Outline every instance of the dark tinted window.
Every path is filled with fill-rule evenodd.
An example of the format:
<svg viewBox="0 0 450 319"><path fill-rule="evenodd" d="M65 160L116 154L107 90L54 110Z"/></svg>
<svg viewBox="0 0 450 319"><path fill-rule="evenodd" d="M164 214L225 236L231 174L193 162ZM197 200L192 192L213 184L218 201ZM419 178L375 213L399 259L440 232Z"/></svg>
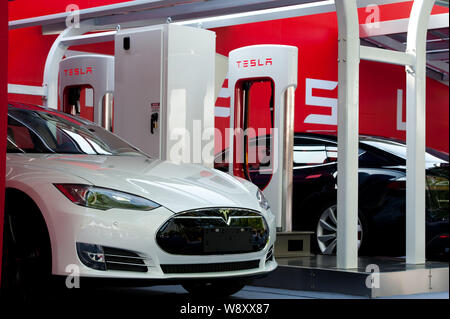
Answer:
<svg viewBox="0 0 450 319"><path fill-rule="evenodd" d="M303 166L323 164L327 162L327 154L325 146L321 145L314 145L316 146L308 145L302 145L300 146L294 146L294 153L293 157L294 167L299 166Z"/></svg>
<svg viewBox="0 0 450 319"><path fill-rule="evenodd" d="M331 141L313 138L301 138L297 137L294 141L294 148L293 161L294 167L316 165L318 165L337 161L337 149L336 144Z"/></svg>
<svg viewBox="0 0 450 319"><path fill-rule="evenodd" d="M301 138L297 137L295 140L294 151L294 167L304 166L308 166L324 164L330 163L337 162L338 156L338 151L337 144L332 141L328 141L324 139L316 138ZM363 161L376 160L371 156L363 149L359 149L360 163L362 159Z"/></svg>
<svg viewBox="0 0 450 319"><path fill-rule="evenodd" d="M385 157L388 155L396 157L403 160L406 160L406 144L400 142L388 140L389 139L383 139L374 137L368 138L370 137L361 138L361 143L365 145L379 150L383 152ZM427 151L425 154L425 161L428 163L445 163L448 161L441 156L443 155L438 152L433 152Z"/></svg>
<svg viewBox="0 0 450 319"><path fill-rule="evenodd" d="M64 114L63 115L53 111L28 109L9 107L8 112L8 137L7 152L40 153L56 153L106 155L144 155L135 148L113 134L94 124L86 121L80 122L76 119Z"/></svg>
<svg viewBox="0 0 450 319"><path fill-rule="evenodd" d="M214 168L220 170L224 172L228 172L229 168L229 152L227 148L226 150L224 150L217 155L216 156L214 160Z"/></svg>

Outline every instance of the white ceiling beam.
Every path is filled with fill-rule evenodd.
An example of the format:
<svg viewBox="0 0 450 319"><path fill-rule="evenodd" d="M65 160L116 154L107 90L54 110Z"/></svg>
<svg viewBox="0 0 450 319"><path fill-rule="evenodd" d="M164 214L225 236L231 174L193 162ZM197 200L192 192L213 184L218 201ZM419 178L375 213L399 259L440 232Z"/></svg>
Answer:
<svg viewBox="0 0 450 319"><path fill-rule="evenodd" d="M137 12L124 15L109 17L104 17L96 19L96 26L107 25L121 24L125 23L127 28L129 23L138 24L141 20L143 25L149 25L148 21L154 20L160 18L170 18L172 22L179 24L191 26L200 26L206 29L250 23L267 21L332 12L336 11L334 0L296 0L298 1L290 0L255 1L247 0L225 0L222 4L221 0L213 0L206 3L199 3L180 5L175 7L158 9L150 11ZM379 5L403 2L405 0L357 0L357 7L364 7L375 4Z"/></svg>
<svg viewBox="0 0 450 319"><path fill-rule="evenodd" d="M130 12L154 9L173 6L181 4L197 2L203 2L206 0L136 0L115 4L95 7L79 10L80 20L84 20L104 16L119 14L124 14ZM30 18L11 21L9 23L9 29L11 30L21 28L36 26L41 26L55 24L64 24L68 16L74 12L62 12L60 13L47 15Z"/></svg>
<svg viewBox="0 0 450 319"><path fill-rule="evenodd" d="M406 51L406 45L398 41L397 41L390 37L385 35L379 36L364 39L369 42L380 46L386 48L397 51L404 52ZM427 67L440 72L444 74L444 80L448 79L449 71L449 64L445 62L441 61L427 60Z"/></svg>
<svg viewBox="0 0 450 319"><path fill-rule="evenodd" d="M198 7L198 3L203 3L208 8L212 8L217 7L222 8L229 8L239 6L249 5L256 6L254 5L279 6L284 2L288 5L295 3L306 2L309 0L286 0L284 1L278 0L196 0L135 0L116 4L101 6L79 10L80 21L95 18L111 17L126 16L125 21L131 21L136 18L135 14L146 12L152 12L157 11L162 16L169 17L164 12L173 12L173 8L179 8L180 6L185 9L188 6L192 6L200 12L206 10L202 7ZM54 24L64 24L67 17L73 12L63 12L59 13L25 19L9 21L9 30L20 28L49 25Z"/></svg>
<svg viewBox="0 0 450 319"><path fill-rule="evenodd" d="M102 54L90 52L85 51L71 50L66 50L65 55L65 57L69 57L83 55L93 55L91 54L100 55L108 56L112 56L114 55L106 54Z"/></svg>
<svg viewBox="0 0 450 319"><path fill-rule="evenodd" d="M192 19L217 17L230 14L248 12L304 4L320 3L325 6L329 6L329 1L309 0L200 0L138 0L117 4L103 6L80 10L80 21L96 18L96 25L111 25L115 24L158 19L164 19L171 17L173 21L178 21ZM53 33L60 31L64 28L66 19L72 12L61 13L25 19L9 21L9 30L35 26L42 26ZM404 0L357 0L358 7L364 7L370 4L379 4L377 5L404 2ZM327 8L328 12L335 11L335 6ZM320 8L317 13L323 12L325 8ZM226 25L233 25L232 21Z"/></svg>
<svg viewBox="0 0 450 319"><path fill-rule="evenodd" d="M40 96L44 96L45 94L45 90L43 87L14 84L8 84L7 91L8 89L8 93L16 94L33 95Z"/></svg>
<svg viewBox="0 0 450 319"><path fill-rule="evenodd" d="M415 60L414 56L408 53L391 50L371 47L361 45L360 50L360 58L365 60L381 62L405 66L409 65L413 65Z"/></svg>
<svg viewBox="0 0 450 319"><path fill-rule="evenodd" d="M65 37L61 40L61 44L67 46L67 47L77 45L83 45L95 43L104 42L114 41L115 33L116 35L117 31L108 31L110 32L105 32L83 35L81 35Z"/></svg>
<svg viewBox="0 0 450 319"><path fill-rule="evenodd" d="M399 33L403 33L407 32L408 28L409 18L401 19L393 20L378 22L379 23L361 24L360 27L360 37L363 38L383 35ZM428 29L436 29L449 27L449 13L439 14L431 15L429 20Z"/></svg>

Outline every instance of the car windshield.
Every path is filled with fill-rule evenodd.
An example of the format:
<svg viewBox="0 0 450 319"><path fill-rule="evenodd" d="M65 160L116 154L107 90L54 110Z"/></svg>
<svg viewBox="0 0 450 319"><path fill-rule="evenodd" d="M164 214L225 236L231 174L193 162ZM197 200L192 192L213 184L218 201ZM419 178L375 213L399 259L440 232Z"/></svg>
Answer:
<svg viewBox="0 0 450 319"><path fill-rule="evenodd" d="M10 107L8 108L7 149L7 153L51 153L74 154L137 156L148 156L146 155L117 136L105 130L99 126L91 122L52 110L38 107Z"/></svg>
<svg viewBox="0 0 450 319"><path fill-rule="evenodd" d="M389 153L406 160L406 145L398 142L386 140L376 139L361 139L361 143L377 148ZM425 156L425 161L428 163L448 163L442 158L440 158L426 151Z"/></svg>

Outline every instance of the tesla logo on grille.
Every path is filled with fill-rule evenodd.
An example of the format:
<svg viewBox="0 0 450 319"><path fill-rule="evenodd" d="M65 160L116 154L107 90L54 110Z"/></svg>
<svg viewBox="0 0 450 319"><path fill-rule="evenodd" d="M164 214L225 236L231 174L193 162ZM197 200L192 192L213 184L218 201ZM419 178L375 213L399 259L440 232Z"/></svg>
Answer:
<svg viewBox="0 0 450 319"><path fill-rule="evenodd" d="M219 212L222 216L222 218L228 226L230 224L230 220L229 216L230 210L228 209L220 209Z"/></svg>
<svg viewBox="0 0 450 319"><path fill-rule="evenodd" d="M243 68L268 66L268 65L272 65L272 58L265 58L260 59L252 59L248 60L236 61L238 68Z"/></svg>

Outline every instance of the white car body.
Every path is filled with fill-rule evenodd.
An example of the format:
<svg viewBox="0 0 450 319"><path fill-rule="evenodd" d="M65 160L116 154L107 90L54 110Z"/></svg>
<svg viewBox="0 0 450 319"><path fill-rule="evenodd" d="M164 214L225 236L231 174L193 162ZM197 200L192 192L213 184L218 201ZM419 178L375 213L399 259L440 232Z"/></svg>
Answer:
<svg viewBox="0 0 450 319"><path fill-rule="evenodd" d="M176 164L140 156L73 155L67 154L32 154L8 153L6 164L6 188L19 190L28 195L37 205L45 220L50 237L52 256L52 274L66 276L73 270L73 265L78 266L80 277L152 279L189 278L217 278L260 275L265 274L275 269L277 265L274 258L266 262L266 258L274 244L276 235L274 214L261 208L256 197L257 187L249 182L236 179L224 173L198 165L184 164ZM177 255L166 252L156 243L156 235L159 228L176 214L190 210L215 207L220 208L241 208L259 212L264 217L269 229L269 240L263 249L257 252L213 255ZM150 211L142 211L113 208L105 211L81 206L74 204L55 187L54 183L87 184L117 190L150 199L162 206ZM76 246L76 242L87 243L137 252L148 268L148 272L139 272L116 270L98 270L88 267L79 260ZM161 265L179 265L241 262L259 260L259 267L253 269L196 273L163 273Z"/></svg>

